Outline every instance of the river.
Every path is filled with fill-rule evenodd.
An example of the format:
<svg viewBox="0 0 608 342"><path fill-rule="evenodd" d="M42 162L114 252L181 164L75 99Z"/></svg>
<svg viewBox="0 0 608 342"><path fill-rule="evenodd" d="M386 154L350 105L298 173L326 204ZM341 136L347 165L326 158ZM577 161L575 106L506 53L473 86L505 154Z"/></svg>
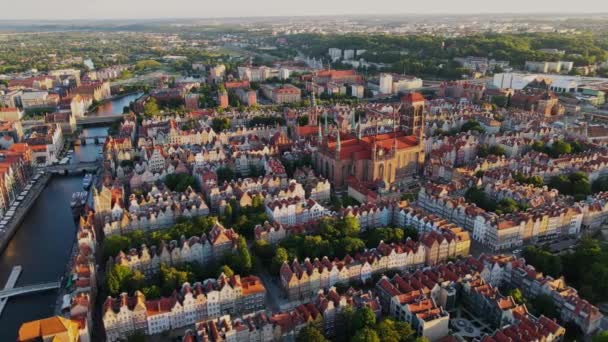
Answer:
<svg viewBox="0 0 608 342"><path fill-rule="evenodd" d="M114 99L114 100L100 104L95 111L95 112L87 114L87 116L101 116L118 115L123 113L124 107L129 106L130 103L136 100L144 94L139 92L119 97Z"/></svg>
<svg viewBox="0 0 608 342"><path fill-rule="evenodd" d="M72 217L69 202L73 192L82 189L82 176L65 177L56 175L48 184L32 207L0 258L0 279L3 287L13 266L19 265L23 266L23 271L15 287L28 284L56 281L63 275L74 240L76 227ZM44 293L20 296L10 298L0 318L0 341L15 341L18 328L20 324L26 321L47 317L53 314L57 295L55 291L50 291Z"/></svg>
<svg viewBox="0 0 608 342"><path fill-rule="evenodd" d="M63 276L75 238L76 225L73 220L69 203L73 192L82 190L82 176L54 176L30 210L19 228L0 257L0 288L4 286L13 266L20 265L24 268L16 286L55 281ZM52 316L57 298L57 291L50 291L42 293L20 296L10 298L0 318L0 341L16 341L19 326L24 322ZM99 157L102 146L90 143L84 146L75 146L73 162L84 161L92 161ZM107 134L107 127L94 127L83 129L83 136L102 136ZM137 96L120 98L112 102L112 108L122 108L122 104L132 101Z"/></svg>

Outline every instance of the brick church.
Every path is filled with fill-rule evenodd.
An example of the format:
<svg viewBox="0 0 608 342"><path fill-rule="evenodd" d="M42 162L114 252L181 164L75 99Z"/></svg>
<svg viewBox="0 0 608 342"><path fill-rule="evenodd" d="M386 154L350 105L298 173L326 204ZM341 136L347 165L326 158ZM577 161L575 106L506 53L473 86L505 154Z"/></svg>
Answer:
<svg viewBox="0 0 608 342"><path fill-rule="evenodd" d="M404 96L398 113L397 128L394 132L362 136L360 126L348 133L335 131L331 133L319 134L319 149L313 159L316 170L330 180L336 188L345 188L350 179L367 183L383 181L388 186L398 182L404 182L411 181L413 176L419 173L424 163L423 133L425 102L424 97L418 93L411 93Z"/></svg>

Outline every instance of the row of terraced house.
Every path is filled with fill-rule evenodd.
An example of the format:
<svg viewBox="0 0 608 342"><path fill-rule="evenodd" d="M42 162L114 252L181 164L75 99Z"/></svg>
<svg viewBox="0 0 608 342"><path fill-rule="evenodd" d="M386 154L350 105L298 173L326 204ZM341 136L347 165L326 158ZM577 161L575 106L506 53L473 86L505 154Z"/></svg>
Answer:
<svg viewBox="0 0 608 342"><path fill-rule="evenodd" d="M334 337L345 323L341 318L340 313L346 308L360 308L365 307L369 308L379 317L381 310L378 299L369 291L357 291L351 288L343 294L339 294L333 287L328 290L320 290L311 301L297 306L291 310L269 314L262 311L236 318L226 315L216 319L197 322L192 329L187 330L182 342L207 341L238 341L267 342L292 340L296 338L301 329L311 324L318 328L325 336Z"/></svg>
<svg viewBox="0 0 608 342"><path fill-rule="evenodd" d="M123 340L136 333L151 335L188 326L200 321L214 318L229 314L243 314L257 311L264 308L266 290L260 279L254 276L241 277L237 274L229 277L222 274L216 279L208 279L203 282L194 284L184 283L180 291L175 291L172 296L148 301L141 292L136 291L134 297L129 297L125 292L117 298L108 297L103 305L102 318L107 341L114 341Z"/></svg>
<svg viewBox="0 0 608 342"><path fill-rule="evenodd" d="M133 248L126 252L122 251L110 262L128 267L133 270L138 270L147 275L156 274L160 268L161 264L170 265L178 265L184 263L194 262L204 265L219 260L227 254L235 251L238 243L239 235L231 229L226 229L218 221L208 233L201 236L195 236L188 238L183 237L178 241L163 242L158 246L152 246L149 248L144 244L139 249Z"/></svg>

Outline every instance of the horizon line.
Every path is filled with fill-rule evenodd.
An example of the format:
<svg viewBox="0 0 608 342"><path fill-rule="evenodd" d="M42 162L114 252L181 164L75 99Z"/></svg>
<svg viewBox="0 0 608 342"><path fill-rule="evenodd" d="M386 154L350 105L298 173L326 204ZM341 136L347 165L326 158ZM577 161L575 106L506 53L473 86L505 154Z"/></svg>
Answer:
<svg viewBox="0 0 608 342"><path fill-rule="evenodd" d="M31 21L54 22L65 22L85 20L91 20L96 22L111 21L122 21L126 20L143 21L192 20L210 20L243 19L280 18L293 18L326 17L340 16L349 17L400 17L413 16L428 17L437 16L460 17L488 16L497 15L540 15L544 16L553 15L557 15L565 17L590 16L595 17L608 15L608 10L597 12L572 12L566 11L562 12L558 11L536 12L482 12L460 13L439 12L433 13L418 12L416 13L374 13L370 14L358 13L340 13L318 14L298 14L260 15L242 15L210 17L189 17L185 16L163 17L98 17L61 18L55 19L29 18L19 18L15 19L5 18L0 18L0 22L26 22Z"/></svg>

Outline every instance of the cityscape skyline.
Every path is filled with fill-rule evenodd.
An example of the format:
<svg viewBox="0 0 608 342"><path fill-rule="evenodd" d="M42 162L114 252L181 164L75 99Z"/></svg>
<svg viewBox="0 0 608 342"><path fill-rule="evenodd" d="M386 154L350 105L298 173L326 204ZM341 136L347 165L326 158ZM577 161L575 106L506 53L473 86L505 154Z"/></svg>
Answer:
<svg viewBox="0 0 608 342"><path fill-rule="evenodd" d="M557 0L493 2L474 1L417 3L396 0L291 2L274 0L220 2L185 0L166 2L122 1L22 0L0 12L0 285L0 341L122 342L126 341L231 342L517 342L608 341L608 4L594 0L583 5Z"/></svg>
<svg viewBox="0 0 608 342"><path fill-rule="evenodd" d="M507 3L498 3L490 6L485 2L477 0L455 3L447 1L439 1L437 6L430 8L423 3L405 5L397 0L382 0L372 3L349 3L342 0L333 2L329 5L321 0L313 0L298 4L290 4L277 0L265 0L255 3L239 0L235 1L233 6L227 7L189 0L179 0L169 3L162 3L151 6L146 2L137 0L126 3L115 0L92 4L73 0L61 0L54 2L42 2L34 0L29 0L11 4L13 10L0 13L0 20L67 20L90 19L104 20L121 19L146 19L221 18L262 17L356 15L457 15L504 14L573 14L608 13L608 3L597 0L590 1L585 8L578 8L573 13L568 3L562 0L556 1L543 0L532 3L521 0L517 0Z"/></svg>

